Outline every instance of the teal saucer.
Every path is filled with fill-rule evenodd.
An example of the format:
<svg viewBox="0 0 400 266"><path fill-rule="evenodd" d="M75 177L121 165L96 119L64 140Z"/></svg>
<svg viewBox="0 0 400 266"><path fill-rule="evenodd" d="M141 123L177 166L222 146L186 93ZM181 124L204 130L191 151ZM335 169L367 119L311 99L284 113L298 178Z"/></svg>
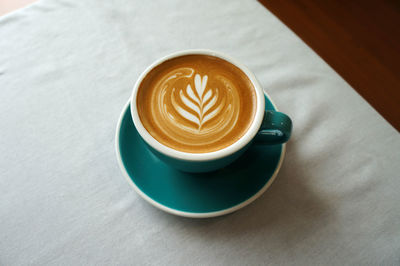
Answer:
<svg viewBox="0 0 400 266"><path fill-rule="evenodd" d="M283 161L285 150L285 145L273 145L269 146L253 145L236 161L232 164L215 172L198 174L188 173L173 169L161 161L149 151L136 130L132 121L128 102L121 113L116 132L116 153L121 170L128 181L140 196L156 207L167 212L177 215L196 218L214 217L233 212L249 204L261 195L271 185L277 174ZM267 97L266 96L266 110L277 110Z"/></svg>

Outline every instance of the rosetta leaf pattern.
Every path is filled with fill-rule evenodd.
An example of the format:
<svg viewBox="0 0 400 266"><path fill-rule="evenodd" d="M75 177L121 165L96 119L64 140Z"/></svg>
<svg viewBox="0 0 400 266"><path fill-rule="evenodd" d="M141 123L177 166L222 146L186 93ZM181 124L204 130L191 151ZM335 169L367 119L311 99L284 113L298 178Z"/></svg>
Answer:
<svg viewBox="0 0 400 266"><path fill-rule="evenodd" d="M194 123L198 126L198 130L201 130L203 125L208 121L214 117L222 110L222 106L217 106L214 110L210 111L217 104L218 96L219 96L218 89L213 90L211 89L207 90L208 75L205 75L202 77L197 73L194 78L194 90L189 83L186 88L186 94L182 91L180 91L179 96L182 102L186 106L180 106L178 105L174 107L180 115L184 118ZM191 110L192 112L186 111ZM192 114L195 113L196 115Z"/></svg>

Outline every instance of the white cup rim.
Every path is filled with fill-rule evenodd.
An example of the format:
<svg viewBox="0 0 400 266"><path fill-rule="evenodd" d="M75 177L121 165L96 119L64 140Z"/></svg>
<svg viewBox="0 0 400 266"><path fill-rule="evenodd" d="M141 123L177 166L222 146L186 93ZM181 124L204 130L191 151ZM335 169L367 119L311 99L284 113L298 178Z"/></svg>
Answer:
<svg viewBox="0 0 400 266"><path fill-rule="evenodd" d="M177 159L187 161L207 161L220 159L231 155L245 147L255 136L259 130L264 116L265 108L265 102L263 89L252 72L244 65L233 58L222 53L207 49L190 49L172 53L157 60L145 69L145 71L140 75L133 88L133 91L130 100L130 109L133 122L139 134L146 143L161 154ZM153 69L157 66L166 61L173 58L179 57L185 55L207 55L220 58L233 64L245 73L252 83L256 93L257 104L255 116L253 121L246 133L238 140L232 144L222 149L216 151L204 153L192 153L175 150L157 141L145 128L142 123L138 114L136 102L138 89L145 76Z"/></svg>

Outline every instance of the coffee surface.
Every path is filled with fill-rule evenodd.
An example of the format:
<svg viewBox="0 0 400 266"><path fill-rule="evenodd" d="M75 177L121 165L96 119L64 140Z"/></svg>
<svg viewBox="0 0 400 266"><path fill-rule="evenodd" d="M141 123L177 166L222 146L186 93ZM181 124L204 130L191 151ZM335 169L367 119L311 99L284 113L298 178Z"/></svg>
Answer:
<svg viewBox="0 0 400 266"><path fill-rule="evenodd" d="M187 55L165 61L149 72L139 86L137 98L137 108L140 119L144 127L156 140L165 145L176 150L193 153L205 153L220 150L234 143L244 135L254 119L256 107L256 92L251 82L244 72L232 64L216 57L204 55Z"/></svg>

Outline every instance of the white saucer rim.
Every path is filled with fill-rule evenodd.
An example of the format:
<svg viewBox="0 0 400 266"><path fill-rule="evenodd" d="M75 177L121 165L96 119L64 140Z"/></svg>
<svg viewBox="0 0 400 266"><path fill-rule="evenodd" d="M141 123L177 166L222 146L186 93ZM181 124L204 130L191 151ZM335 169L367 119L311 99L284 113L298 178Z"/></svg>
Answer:
<svg viewBox="0 0 400 266"><path fill-rule="evenodd" d="M126 111L129 108L130 100L128 100L123 109L120 115L116 129L115 142L115 146L118 164L121 170L123 175L128 182L139 195L153 206L166 212L174 215L191 218L208 218L220 216L228 214L236 211L248 205L254 201L258 198L271 186L275 179L281 167L285 156L286 148L286 144L282 144L281 155L277 166L275 169L273 174L266 184L256 193L252 196L246 200L240 203L229 208L217 211L209 212L189 212L177 210L166 206L161 204L154 200L143 192L132 180L129 175L122 161L121 154L119 147L119 134L123 118ZM277 109L275 105L267 95L268 99L277 111Z"/></svg>

